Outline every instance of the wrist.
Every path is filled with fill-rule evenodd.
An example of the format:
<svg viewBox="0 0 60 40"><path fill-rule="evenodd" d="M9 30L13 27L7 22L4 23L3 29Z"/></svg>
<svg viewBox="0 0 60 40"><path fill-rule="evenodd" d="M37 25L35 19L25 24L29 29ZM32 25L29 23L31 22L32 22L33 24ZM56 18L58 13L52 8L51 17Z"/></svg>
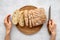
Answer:
<svg viewBox="0 0 60 40"><path fill-rule="evenodd" d="M50 35L52 36L56 36L56 33L52 34Z"/></svg>
<svg viewBox="0 0 60 40"><path fill-rule="evenodd" d="M6 30L6 34L10 34L10 30Z"/></svg>

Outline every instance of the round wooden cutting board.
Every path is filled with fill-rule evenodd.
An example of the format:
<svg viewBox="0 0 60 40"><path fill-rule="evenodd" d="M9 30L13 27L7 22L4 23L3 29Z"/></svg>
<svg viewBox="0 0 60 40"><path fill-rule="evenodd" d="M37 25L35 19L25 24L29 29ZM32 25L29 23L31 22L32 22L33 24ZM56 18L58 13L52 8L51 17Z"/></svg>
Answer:
<svg viewBox="0 0 60 40"><path fill-rule="evenodd" d="M33 28L25 27L27 26L21 27L20 27L18 23L16 26L18 29L20 31L25 34L30 35L38 32L41 28L43 24ZM37 8L38 7L32 6L25 6L19 9L20 11L23 10L21 11L26 10L31 10L32 9L33 10Z"/></svg>

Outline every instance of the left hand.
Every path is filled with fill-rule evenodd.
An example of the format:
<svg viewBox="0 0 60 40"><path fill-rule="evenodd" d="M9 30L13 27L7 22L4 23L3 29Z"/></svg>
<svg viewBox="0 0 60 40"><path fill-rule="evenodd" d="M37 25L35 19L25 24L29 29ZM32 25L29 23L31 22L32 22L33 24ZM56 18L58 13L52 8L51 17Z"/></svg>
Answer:
<svg viewBox="0 0 60 40"><path fill-rule="evenodd" d="M4 20L4 25L5 23L6 30L10 30L12 26L12 24L10 20L10 14L6 16Z"/></svg>

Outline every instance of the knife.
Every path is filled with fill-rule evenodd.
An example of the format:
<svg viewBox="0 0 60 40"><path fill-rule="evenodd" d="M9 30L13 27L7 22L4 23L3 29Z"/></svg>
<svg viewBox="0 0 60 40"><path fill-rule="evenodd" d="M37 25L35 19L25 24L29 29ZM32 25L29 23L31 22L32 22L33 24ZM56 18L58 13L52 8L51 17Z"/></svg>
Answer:
<svg viewBox="0 0 60 40"><path fill-rule="evenodd" d="M51 6L49 7L48 18L48 23L49 21L50 19L51 21ZM49 34L51 35L51 32L49 31L49 27L47 26ZM49 25L50 24L48 24L48 25Z"/></svg>

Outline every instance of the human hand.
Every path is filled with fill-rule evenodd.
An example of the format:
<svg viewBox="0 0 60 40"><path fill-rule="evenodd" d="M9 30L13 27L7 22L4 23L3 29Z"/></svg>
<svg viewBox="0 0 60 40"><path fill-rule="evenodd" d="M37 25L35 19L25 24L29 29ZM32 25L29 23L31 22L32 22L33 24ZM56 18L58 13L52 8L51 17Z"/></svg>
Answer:
<svg viewBox="0 0 60 40"><path fill-rule="evenodd" d="M9 17L10 17L10 14L6 16L4 20L4 25L5 23L6 30L10 30L12 26L12 24Z"/></svg>
<svg viewBox="0 0 60 40"><path fill-rule="evenodd" d="M48 31L52 34L50 35L56 35L56 25L52 19L51 18L48 22L47 27L48 27Z"/></svg>

